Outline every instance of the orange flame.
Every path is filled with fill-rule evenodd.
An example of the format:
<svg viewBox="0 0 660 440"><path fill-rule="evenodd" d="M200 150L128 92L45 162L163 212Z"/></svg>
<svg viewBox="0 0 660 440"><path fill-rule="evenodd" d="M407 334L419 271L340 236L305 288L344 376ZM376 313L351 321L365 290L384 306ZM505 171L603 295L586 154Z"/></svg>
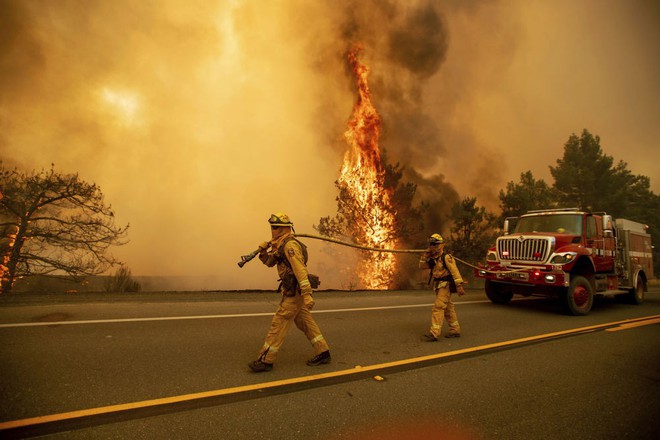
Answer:
<svg viewBox="0 0 660 440"><path fill-rule="evenodd" d="M2 235L0 235L0 293L4 292L2 287L7 283L9 279L8 275L9 269L7 265L9 261L11 252L15 244L17 234L16 232L17 228L13 226L10 226L5 228Z"/></svg>
<svg viewBox="0 0 660 440"><path fill-rule="evenodd" d="M367 80L369 69L358 60L359 47L347 54L356 79L358 95L348 127L344 135L349 147L345 155L338 183L348 194L347 198L353 201L357 224L351 225L356 243L366 246L390 248L394 247L395 221L391 203L391 194L384 186L384 174L378 141L379 142L381 119L371 101L371 94ZM383 289L391 286L395 269L396 261L392 253L370 252L358 269L358 275L362 284L368 289Z"/></svg>

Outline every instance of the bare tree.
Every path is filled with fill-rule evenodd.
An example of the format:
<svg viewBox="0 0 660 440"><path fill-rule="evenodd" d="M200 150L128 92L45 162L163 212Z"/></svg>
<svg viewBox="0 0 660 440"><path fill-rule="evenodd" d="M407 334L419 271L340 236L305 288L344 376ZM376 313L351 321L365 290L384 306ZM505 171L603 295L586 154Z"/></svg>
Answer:
<svg viewBox="0 0 660 440"><path fill-rule="evenodd" d="M0 191L3 196L0 202L0 231L4 232L3 236L1 293L9 293L16 279L37 275L63 277L77 281L87 276L101 274L119 262L105 252L111 245L125 245L128 226L116 227L114 223L114 213L110 205L105 204L102 192L98 186L81 180L77 174L61 174L56 172L53 164L50 170L28 173L22 173L15 169L9 171L0 161Z"/></svg>
<svg viewBox="0 0 660 440"><path fill-rule="evenodd" d="M130 269L123 265L118 268L114 274L106 279L105 288L106 292L117 292L121 293L128 292L141 292L141 285L137 280L133 279L132 274Z"/></svg>

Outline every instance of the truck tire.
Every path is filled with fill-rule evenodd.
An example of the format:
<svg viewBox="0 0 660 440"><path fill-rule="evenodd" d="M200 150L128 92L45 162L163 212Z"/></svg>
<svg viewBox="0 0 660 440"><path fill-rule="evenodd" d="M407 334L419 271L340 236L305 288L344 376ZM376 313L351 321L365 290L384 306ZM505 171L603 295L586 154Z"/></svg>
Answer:
<svg viewBox="0 0 660 440"><path fill-rule="evenodd" d="M575 316L588 314L592 307L594 296L592 286L588 279L582 276L573 276L570 285L566 290L563 299L564 307L567 313Z"/></svg>
<svg viewBox="0 0 660 440"><path fill-rule="evenodd" d="M637 278L636 287L630 290L630 294L626 295L628 300L631 304L640 305L644 302L645 290L646 286L643 278L638 275Z"/></svg>
<svg viewBox="0 0 660 440"><path fill-rule="evenodd" d="M494 282L490 280L485 280L485 292L487 296L493 303L498 304L505 304L509 303L513 296L513 292L509 289L507 289L501 284Z"/></svg>

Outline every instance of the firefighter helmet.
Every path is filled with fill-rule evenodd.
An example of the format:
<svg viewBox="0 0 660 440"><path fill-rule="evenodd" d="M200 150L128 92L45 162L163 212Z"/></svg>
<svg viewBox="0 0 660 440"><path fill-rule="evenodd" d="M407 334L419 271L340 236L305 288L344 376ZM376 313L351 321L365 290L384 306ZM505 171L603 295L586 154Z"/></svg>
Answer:
<svg viewBox="0 0 660 440"><path fill-rule="evenodd" d="M432 235L431 236L428 240L429 244L432 245L440 244L444 244L444 240L442 236L440 234L436 233Z"/></svg>
<svg viewBox="0 0 660 440"><path fill-rule="evenodd" d="M293 223L290 221L289 216L283 213L277 213L275 214L271 214L270 218L268 220L271 226L293 226Z"/></svg>

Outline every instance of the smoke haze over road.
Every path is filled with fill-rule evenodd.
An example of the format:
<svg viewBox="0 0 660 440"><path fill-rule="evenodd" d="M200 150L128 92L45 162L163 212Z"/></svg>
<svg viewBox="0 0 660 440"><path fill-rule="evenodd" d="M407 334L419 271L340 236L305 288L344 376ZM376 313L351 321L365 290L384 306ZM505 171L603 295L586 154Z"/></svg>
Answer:
<svg viewBox="0 0 660 440"><path fill-rule="evenodd" d="M60 172L79 172L82 179L99 184L121 224L130 223L130 244L112 251L137 275L204 276L205 282L194 289L274 288L274 271L254 262L239 270L236 261L270 236L266 221L271 212L288 212L299 233L312 233L320 217L335 213L336 181L346 145L342 137L356 96L344 57L349 44L362 43L364 61L371 69L370 86L384 127L381 142L389 160L409 167L408 178L419 184L419 194L441 205L443 198L477 196L478 203L497 210L499 190L527 170L551 183L548 167L561 157L567 137L585 128L600 136L603 152L625 162L632 173L649 176L654 193L660 190L660 161L658 157L660 98L660 5L652 0L517 1L335 1L271 0L163 1L0 0L0 161L24 170L48 168L52 162ZM312 272L322 244L310 243Z"/></svg>

